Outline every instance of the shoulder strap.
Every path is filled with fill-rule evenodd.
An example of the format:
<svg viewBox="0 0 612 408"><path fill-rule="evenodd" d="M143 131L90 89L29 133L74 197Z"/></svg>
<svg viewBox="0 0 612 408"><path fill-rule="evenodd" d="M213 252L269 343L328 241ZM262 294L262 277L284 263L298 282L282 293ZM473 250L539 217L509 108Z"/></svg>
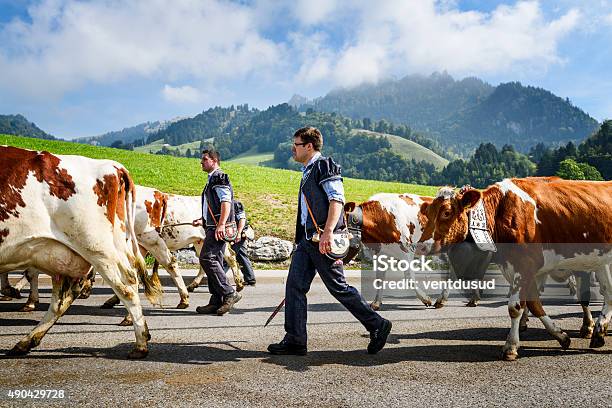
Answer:
<svg viewBox="0 0 612 408"><path fill-rule="evenodd" d="M218 223L214 214L211 209L210 204L207 198L205 198L207 203L207 208L211 216L212 217L215 224L216 225L218 225Z"/></svg>
<svg viewBox="0 0 612 408"><path fill-rule="evenodd" d="M307 206L307 209L309 213L315 227L317 231L318 234L321 235L321 231L314 217L312 212L305 194L302 192L305 201Z"/></svg>

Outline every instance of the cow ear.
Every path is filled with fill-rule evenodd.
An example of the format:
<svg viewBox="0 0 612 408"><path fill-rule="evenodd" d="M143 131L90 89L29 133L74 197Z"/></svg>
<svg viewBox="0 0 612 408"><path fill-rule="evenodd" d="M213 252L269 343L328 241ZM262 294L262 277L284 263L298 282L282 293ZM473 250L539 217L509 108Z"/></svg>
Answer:
<svg viewBox="0 0 612 408"><path fill-rule="evenodd" d="M356 206L356 203L354 202L349 202L344 205L344 211L348 213L353 212Z"/></svg>
<svg viewBox="0 0 612 408"><path fill-rule="evenodd" d="M477 204L481 197L481 195L480 191L472 189L465 192L462 196L460 200L461 204L464 209L469 209L473 207Z"/></svg>
<svg viewBox="0 0 612 408"><path fill-rule="evenodd" d="M425 202L423 204L422 202L420 209L420 213L424 215L427 215L427 211L430 204L431 203Z"/></svg>

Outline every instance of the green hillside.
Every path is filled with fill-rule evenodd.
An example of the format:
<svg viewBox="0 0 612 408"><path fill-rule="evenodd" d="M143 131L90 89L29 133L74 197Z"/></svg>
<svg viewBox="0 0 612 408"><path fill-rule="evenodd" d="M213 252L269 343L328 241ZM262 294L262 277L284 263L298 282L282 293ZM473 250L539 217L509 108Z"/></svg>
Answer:
<svg viewBox="0 0 612 408"><path fill-rule="evenodd" d="M142 153L156 153L162 150L163 146L167 143L163 139L159 139L145 145L134 147L134 151ZM200 145L200 141L199 141L185 143L177 146L166 146L172 150L178 150L184 155L188 148L193 152L198 150Z"/></svg>
<svg viewBox="0 0 612 408"><path fill-rule="evenodd" d="M37 150L45 150L57 154L73 154L102 159L112 159L120 162L127 167L134 180L138 184L157 188L165 192L188 195L199 195L206 180L198 159L192 159L155 155L118 149L66 142L27 138L0 134L0 145L9 145ZM244 202L250 220L256 229L258 235L273 235L288 239L293 238L297 203L297 190L301 176L300 172L247 165L231 162L223 162L222 167L230 176L236 193L236 197ZM408 192L432 196L436 191L436 187L345 178L345 191L347 200L361 202L377 192Z"/></svg>
<svg viewBox="0 0 612 408"><path fill-rule="evenodd" d="M228 160L230 162L240 164L258 166L265 162L273 160L274 156L274 152L258 153L257 148L253 147L247 151L232 158Z"/></svg>
<svg viewBox="0 0 612 408"><path fill-rule="evenodd" d="M364 134L374 136L384 136L391 143L393 152L398 154L408 160L425 161L434 165L438 171L447 165L449 161L427 148L410 140L394 135L376 132L363 129L354 129L350 132L353 134Z"/></svg>

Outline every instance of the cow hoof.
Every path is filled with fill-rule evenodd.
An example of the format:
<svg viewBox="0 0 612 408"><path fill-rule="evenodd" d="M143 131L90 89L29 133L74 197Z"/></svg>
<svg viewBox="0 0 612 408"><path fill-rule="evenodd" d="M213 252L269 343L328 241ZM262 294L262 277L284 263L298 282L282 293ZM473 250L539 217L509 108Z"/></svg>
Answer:
<svg viewBox="0 0 612 408"><path fill-rule="evenodd" d="M431 299L429 298L424 298L426 299L422 299L422 303L427 307L429 307L433 305L433 303Z"/></svg>
<svg viewBox="0 0 612 408"><path fill-rule="evenodd" d="M239 292L243 290L245 286L244 284L236 284L236 291Z"/></svg>
<svg viewBox="0 0 612 408"><path fill-rule="evenodd" d="M605 345L605 341L604 337L603 332L594 332L592 336L589 347L592 348L600 348L604 346Z"/></svg>
<svg viewBox="0 0 612 408"><path fill-rule="evenodd" d="M125 317L119 324L119 326L132 326L133 324L133 323L132 319L128 316L129 317Z"/></svg>
<svg viewBox="0 0 612 408"><path fill-rule="evenodd" d="M527 324L526 323L524 324L520 324L519 327L519 332L525 332L528 328Z"/></svg>
<svg viewBox="0 0 612 408"><path fill-rule="evenodd" d="M128 359L141 359L146 358L148 354L148 350L146 349L143 350L141 349L136 348L129 352L128 354Z"/></svg>
<svg viewBox="0 0 612 408"><path fill-rule="evenodd" d="M473 300L471 300L464 306L469 307L475 307L477 306L477 302Z"/></svg>
<svg viewBox="0 0 612 408"><path fill-rule="evenodd" d="M87 291L82 291L78 298L79 299L87 299L89 298L91 294L91 290Z"/></svg>
<svg viewBox="0 0 612 408"><path fill-rule="evenodd" d="M187 286L187 291L191 293L192 292L194 292L195 288L196 288L200 285L193 285L191 284Z"/></svg>
<svg viewBox="0 0 612 408"><path fill-rule="evenodd" d="M583 338L588 339L592 338L593 333L594 329L594 324L589 324L591 325L582 325L581 329L580 330L580 337Z"/></svg>
<svg viewBox="0 0 612 408"><path fill-rule="evenodd" d="M30 351L30 348L26 345L24 345L21 343L16 344L11 350L8 351L6 355L8 356L15 357L23 356L27 355Z"/></svg>
<svg viewBox="0 0 612 408"><path fill-rule="evenodd" d="M434 303L434 308L439 309L445 306L445 301L440 299L439 299Z"/></svg>
<svg viewBox="0 0 612 408"><path fill-rule="evenodd" d="M102 309L111 309L113 308L115 304L113 303L109 303L105 302L104 304L99 307Z"/></svg>
<svg viewBox="0 0 612 408"><path fill-rule="evenodd" d="M1 296L0 299L0 301L9 301L13 300L13 298L9 296Z"/></svg>
<svg viewBox="0 0 612 408"><path fill-rule="evenodd" d="M372 302L370 305L371 309L375 311L381 310L380 309L382 304L380 303Z"/></svg>
<svg viewBox="0 0 612 408"><path fill-rule="evenodd" d="M563 349L565 350L569 348L571 344L571 339L567 333L562 332L560 336L562 337L558 339L558 341L562 348Z"/></svg>
<svg viewBox="0 0 612 408"><path fill-rule="evenodd" d="M189 302L186 302L184 301L182 299L176 307L178 309L185 309L189 307Z"/></svg>
<svg viewBox="0 0 612 408"><path fill-rule="evenodd" d="M503 353L502 357L504 361L514 361L518 359L518 354L516 350L504 350Z"/></svg>
<svg viewBox="0 0 612 408"><path fill-rule="evenodd" d="M36 308L36 304L26 304L18 311L23 312L33 312Z"/></svg>
<svg viewBox="0 0 612 408"><path fill-rule="evenodd" d="M1 291L1 294L4 295L10 299L6 299L8 300L15 299L21 299L22 297L20 291L15 288L11 286L7 288L6 288Z"/></svg>

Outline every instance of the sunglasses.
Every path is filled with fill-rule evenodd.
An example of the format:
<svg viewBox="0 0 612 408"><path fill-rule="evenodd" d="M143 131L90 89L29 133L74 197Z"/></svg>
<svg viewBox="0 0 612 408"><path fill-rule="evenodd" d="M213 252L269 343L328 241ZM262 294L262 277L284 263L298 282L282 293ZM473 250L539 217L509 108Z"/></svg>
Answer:
<svg viewBox="0 0 612 408"><path fill-rule="evenodd" d="M302 143L295 143L294 141L293 145L297 147L298 146L303 146L309 143L306 142Z"/></svg>

